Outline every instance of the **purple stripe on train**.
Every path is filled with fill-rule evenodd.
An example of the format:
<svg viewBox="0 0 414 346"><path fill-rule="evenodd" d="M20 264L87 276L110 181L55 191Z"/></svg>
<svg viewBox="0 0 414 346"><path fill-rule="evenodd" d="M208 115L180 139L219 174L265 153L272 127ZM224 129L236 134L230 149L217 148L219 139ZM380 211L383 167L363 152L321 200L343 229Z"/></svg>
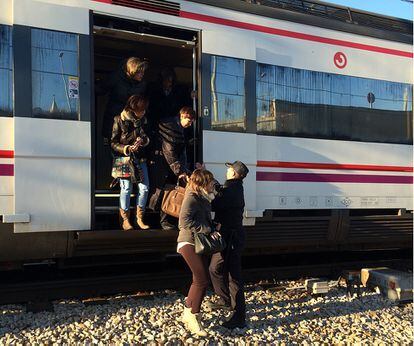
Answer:
<svg viewBox="0 0 414 346"><path fill-rule="evenodd" d="M330 174L308 173L273 172L256 172L256 181L269 181L302 182L325 182L348 183L372 183L395 184L413 184L413 176L372 175L348 174Z"/></svg>
<svg viewBox="0 0 414 346"><path fill-rule="evenodd" d="M14 176L14 165L12 164L0 164L0 176Z"/></svg>

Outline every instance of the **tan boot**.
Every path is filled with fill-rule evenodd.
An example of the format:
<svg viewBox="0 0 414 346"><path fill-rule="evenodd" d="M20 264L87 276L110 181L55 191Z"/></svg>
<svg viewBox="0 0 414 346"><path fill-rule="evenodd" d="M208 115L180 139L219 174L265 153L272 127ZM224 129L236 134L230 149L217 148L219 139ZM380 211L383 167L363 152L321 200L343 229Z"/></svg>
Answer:
<svg viewBox="0 0 414 346"><path fill-rule="evenodd" d="M130 212L131 211L126 211L121 208L119 209L120 213L120 217L122 224L122 229L125 231L133 230L133 226L131 224L129 220Z"/></svg>
<svg viewBox="0 0 414 346"><path fill-rule="evenodd" d="M204 337L207 336L207 332L203 329L201 322L201 315L200 313L194 314L192 313L190 308L185 307L183 315L183 322L186 321L185 324L188 330L192 333L196 335Z"/></svg>
<svg viewBox="0 0 414 346"><path fill-rule="evenodd" d="M144 223L143 219L144 215L144 210L141 208L137 206L136 213L136 220L137 224L140 228L146 230L144 229L149 229L150 227Z"/></svg>

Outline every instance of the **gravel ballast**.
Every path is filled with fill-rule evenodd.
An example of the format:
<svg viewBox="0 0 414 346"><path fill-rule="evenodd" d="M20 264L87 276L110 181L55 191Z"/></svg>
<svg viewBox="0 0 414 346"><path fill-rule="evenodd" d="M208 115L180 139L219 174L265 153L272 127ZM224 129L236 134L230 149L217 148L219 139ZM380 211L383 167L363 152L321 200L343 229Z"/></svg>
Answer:
<svg viewBox="0 0 414 346"><path fill-rule="evenodd" d="M334 288L326 295L319 297L313 297L301 290L291 290L265 289L259 286L248 286L246 294L248 324L245 329L229 331L219 325L227 315L220 311L208 312L204 310L204 325L209 334L207 338L197 338L186 331L180 321L183 307L183 296L175 291L156 292L147 299L133 295L113 296L103 304L86 304L78 300L67 300L54 302L54 312L30 313L21 305L0 306L0 345L29 343L34 344L52 343L125 344L161 344L172 345L187 343L204 344L258 344L327 343L331 344L354 343L412 344L414 340L412 320L413 304L398 305L373 292L363 290L360 298L349 299L344 288ZM283 283L284 287L293 288L300 284L292 281ZM212 295L208 294L206 300L212 299Z"/></svg>

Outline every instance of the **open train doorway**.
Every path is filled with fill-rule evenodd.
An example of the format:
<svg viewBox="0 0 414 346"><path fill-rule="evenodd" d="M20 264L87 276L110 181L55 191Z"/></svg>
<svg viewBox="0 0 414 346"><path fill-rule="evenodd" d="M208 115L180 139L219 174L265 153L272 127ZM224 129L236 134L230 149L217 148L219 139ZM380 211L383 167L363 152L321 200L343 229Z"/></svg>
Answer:
<svg viewBox="0 0 414 346"><path fill-rule="evenodd" d="M111 230L120 229L118 215L120 186L110 187L112 181L111 172L113 158L110 145L110 136L105 128L105 123L109 120L105 115L111 95L110 91L112 80L121 73L126 61L129 57L137 57L148 61L149 67L144 76L146 96L154 95L153 91L161 87L161 72L166 70L173 71L176 78L175 83L185 97L181 99L182 106L189 106L197 109L197 99L194 91L198 90L196 69L198 33L177 28L167 27L145 22L140 22L104 16L94 16L94 52L95 104L93 151L93 171L92 181L94 188L94 194L92 222L94 230ZM200 124L198 120L186 134L188 140L187 151L188 162L191 167L198 159L197 134L200 129ZM150 225L156 229L158 216L156 213L147 213ZM136 187L133 188L132 199L136 198ZM151 117L151 104L146 116ZM131 208L136 204L131 201Z"/></svg>

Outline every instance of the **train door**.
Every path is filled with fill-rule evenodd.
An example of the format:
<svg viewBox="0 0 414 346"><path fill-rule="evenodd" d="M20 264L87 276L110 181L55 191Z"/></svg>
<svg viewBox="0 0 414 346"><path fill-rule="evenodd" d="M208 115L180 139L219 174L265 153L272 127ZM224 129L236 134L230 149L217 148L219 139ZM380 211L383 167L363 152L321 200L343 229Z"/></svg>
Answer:
<svg viewBox="0 0 414 346"><path fill-rule="evenodd" d="M197 90L197 32L163 26L151 23L127 20L105 16L98 15L94 17L94 43L95 111L93 130L94 137L93 144L93 166L92 178L94 189L93 211L94 229L99 230L120 229L117 215L119 206L119 185L109 188L113 179L111 176L112 156L109 136L106 130L109 117L111 121L110 128L112 128L112 118L118 114L106 114L111 97L112 81L116 80L122 72L127 59L134 56L148 60L150 66L144 78L147 85L147 94L152 94L160 85L159 77L162 70L172 69L176 77L176 82L186 96L181 106L197 106L196 98L191 98L192 90ZM192 145L188 148L190 165L194 164L197 159L198 146L196 140L192 140ZM157 225L158 214L146 213L151 225ZM197 124L187 135L196 139L199 125ZM156 173L150 163L150 186L152 178ZM147 112L147 117L151 117L151 112ZM132 199L136 197L133 190Z"/></svg>

